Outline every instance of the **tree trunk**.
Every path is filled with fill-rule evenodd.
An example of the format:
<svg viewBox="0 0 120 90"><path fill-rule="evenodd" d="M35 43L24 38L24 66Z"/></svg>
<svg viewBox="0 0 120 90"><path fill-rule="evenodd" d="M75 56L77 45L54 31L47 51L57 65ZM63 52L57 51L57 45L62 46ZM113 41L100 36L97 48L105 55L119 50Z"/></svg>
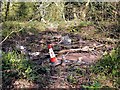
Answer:
<svg viewBox="0 0 120 90"><path fill-rule="evenodd" d="M0 1L0 13L1 13L2 1Z"/></svg>
<svg viewBox="0 0 120 90"><path fill-rule="evenodd" d="M7 5L5 15L5 21L6 21L8 16L10 3L10 0L7 2Z"/></svg>
<svg viewBox="0 0 120 90"><path fill-rule="evenodd" d="M82 15L82 20L85 21L85 19L87 12L88 6L90 2L90 0L87 0L87 2L84 9L83 8Z"/></svg>

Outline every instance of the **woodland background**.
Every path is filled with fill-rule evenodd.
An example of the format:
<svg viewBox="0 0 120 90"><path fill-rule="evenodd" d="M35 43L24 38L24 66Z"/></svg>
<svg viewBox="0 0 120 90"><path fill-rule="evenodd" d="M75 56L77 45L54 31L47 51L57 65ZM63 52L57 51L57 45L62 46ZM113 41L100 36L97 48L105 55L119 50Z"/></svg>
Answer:
<svg viewBox="0 0 120 90"><path fill-rule="evenodd" d="M44 39L42 44L38 43L42 36L47 35L51 37L50 33L45 31L49 30L53 33L53 31L57 31L59 34L63 33L64 36L67 32L71 39L73 37L69 35L79 34L83 40L87 40L96 42L97 41L103 44L108 45L112 45L108 48L113 48L109 50L103 47L100 49L103 53L101 58L95 64L88 67L84 69L82 67L78 67L73 70L74 67L68 67L67 70L69 71L63 71L69 73L69 74L63 76L68 76L63 80L68 84L61 87L56 87L59 88L65 88L69 87L74 88L76 87L81 88L95 88L93 89L100 88L116 88L116 89L120 88L120 49L119 45L120 35L120 2L91 2L88 0L88 2L31 2L8 2L0 1L1 13L0 24L2 28L0 36L2 37L0 44L2 48L1 51L2 57L1 62L2 60L2 84L3 88L39 88L48 88L48 87L57 88L53 85L54 81L58 82L57 79L50 79L50 68L47 62L37 65L34 60L30 60L30 57L26 58L28 56L24 53L19 49L18 49L16 45L21 45L25 46L31 50L35 52L36 50L40 49L40 57L44 56L48 52L47 47L46 41ZM90 80L85 79L85 81L79 84L78 82L80 82L78 76L85 78L88 72L90 74L89 78ZM56 69L56 75L62 73L62 71L60 71L61 67ZM41 48L36 48L36 45L42 45ZM39 60L40 63L43 59ZM24 40L28 40L27 42Z"/></svg>

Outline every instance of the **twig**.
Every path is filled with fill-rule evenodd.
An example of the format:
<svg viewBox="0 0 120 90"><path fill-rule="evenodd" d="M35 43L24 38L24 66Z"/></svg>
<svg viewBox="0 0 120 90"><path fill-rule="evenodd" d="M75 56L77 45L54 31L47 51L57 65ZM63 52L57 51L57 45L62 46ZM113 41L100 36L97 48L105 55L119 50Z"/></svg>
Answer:
<svg viewBox="0 0 120 90"><path fill-rule="evenodd" d="M15 31L11 31L13 32L9 32L11 33L5 37L3 41L0 42L0 46L11 34Z"/></svg>
<svg viewBox="0 0 120 90"><path fill-rule="evenodd" d="M0 45L5 41L6 41L9 36L15 32L19 32L24 28L21 28L21 29L17 31L13 31L8 34L0 43Z"/></svg>

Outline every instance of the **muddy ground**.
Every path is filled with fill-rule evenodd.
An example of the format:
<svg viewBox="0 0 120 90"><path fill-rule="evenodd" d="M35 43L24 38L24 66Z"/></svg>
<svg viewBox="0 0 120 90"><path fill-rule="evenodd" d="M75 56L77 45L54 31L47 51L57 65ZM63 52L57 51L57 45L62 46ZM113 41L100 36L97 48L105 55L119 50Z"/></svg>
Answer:
<svg viewBox="0 0 120 90"><path fill-rule="evenodd" d="M24 53L27 59L28 58L32 61L38 65L43 66L47 65L49 66L50 65L49 60L50 58L47 45L48 45L48 43L54 44L53 49L56 55L58 60L62 60L62 56L66 55L64 63L63 65L58 65L60 66L55 67L55 70L53 74L49 74L49 76L46 74L43 75L43 78L49 77L49 79L46 84L46 88L65 88L76 87L78 88L82 86L80 85L89 85L93 83L93 79L92 81L91 76L92 75L89 68L90 66L95 64L103 55L105 51L111 51L115 46L115 44L111 43L109 43L103 40L103 41L96 40L83 38L80 34L76 34L70 33L65 32L56 30L46 30L36 34L29 32L28 32L24 34L20 33L13 35L14 36L10 38L5 41L2 45L2 50L6 52L12 51L13 50L17 50L21 53ZM27 80L22 79L20 80L14 80L13 84L14 88L19 88L21 87L26 88L30 88L39 87L39 84L36 84L32 82L27 81ZM57 44L60 42L60 38L58 37L62 37L66 36L67 34L71 40L71 44L67 45L61 44ZM72 49L82 49L74 52L69 52L67 55L65 54L68 52L58 53L62 50L69 50ZM25 47L25 53L23 50L23 52L17 47L21 46ZM34 53L39 53L37 54L32 54Z"/></svg>

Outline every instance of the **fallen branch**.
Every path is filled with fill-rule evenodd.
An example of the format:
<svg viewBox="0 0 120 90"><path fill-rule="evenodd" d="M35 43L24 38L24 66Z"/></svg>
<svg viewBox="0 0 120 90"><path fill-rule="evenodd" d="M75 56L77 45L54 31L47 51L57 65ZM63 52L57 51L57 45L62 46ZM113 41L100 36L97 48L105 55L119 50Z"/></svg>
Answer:
<svg viewBox="0 0 120 90"><path fill-rule="evenodd" d="M84 46L86 47L76 49L72 49L62 50L58 52L58 54L62 54L68 52L76 52L81 51L86 52L90 52L98 48L106 46L103 44L100 45L92 47L94 48L89 48L89 46Z"/></svg>
<svg viewBox="0 0 120 90"><path fill-rule="evenodd" d="M99 42L108 42L114 44L120 42L120 40L118 39L105 38L101 39L95 39Z"/></svg>
<svg viewBox="0 0 120 90"><path fill-rule="evenodd" d="M8 34L0 43L0 45L5 41L6 41L9 36L14 33L19 32L24 28L21 28L21 29L17 31L13 31Z"/></svg>
<svg viewBox="0 0 120 90"><path fill-rule="evenodd" d="M82 51L81 47L80 49L75 49L63 50L59 51L58 54L60 54L68 52L73 52Z"/></svg>
<svg viewBox="0 0 120 90"><path fill-rule="evenodd" d="M90 48L86 46L87 47L82 48L74 49L62 50L58 52L58 54L62 54L68 52L77 52L78 51L89 52L93 50L94 50L94 48Z"/></svg>

